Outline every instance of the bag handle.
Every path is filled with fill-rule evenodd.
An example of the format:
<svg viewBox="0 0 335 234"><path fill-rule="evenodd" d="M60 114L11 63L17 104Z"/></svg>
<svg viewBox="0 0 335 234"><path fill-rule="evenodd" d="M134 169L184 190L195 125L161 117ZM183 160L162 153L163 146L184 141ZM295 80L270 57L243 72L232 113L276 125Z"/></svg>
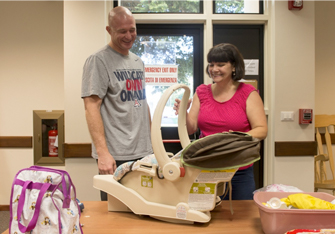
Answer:
<svg viewBox="0 0 335 234"><path fill-rule="evenodd" d="M48 189L51 185L50 183L44 183L41 188L37 199L34 213L33 217L29 223L27 227L20 223L21 216L23 211L24 204L25 202L26 190L29 185L30 184L34 182L30 181L26 181L23 186L19 200L18 205L17 216L18 224L19 228L22 233L26 233L26 232L30 231L35 228L39 214L40 210L41 202L44 195Z"/></svg>
<svg viewBox="0 0 335 234"><path fill-rule="evenodd" d="M30 169L35 170L33 169L37 170L50 171L56 173L62 173L62 185L64 197L63 204L62 208L68 208L70 207L71 197L70 190L72 185L72 187L74 187L69 175L67 171L50 168L43 167L39 166L31 166ZM64 176L65 174L68 178L69 182L69 186L67 188L65 176Z"/></svg>

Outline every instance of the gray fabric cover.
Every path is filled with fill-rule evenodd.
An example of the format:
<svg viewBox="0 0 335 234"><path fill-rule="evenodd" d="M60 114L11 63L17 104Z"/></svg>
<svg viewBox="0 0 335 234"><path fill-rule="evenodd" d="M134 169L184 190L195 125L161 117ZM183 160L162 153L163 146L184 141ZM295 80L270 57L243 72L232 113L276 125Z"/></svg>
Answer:
<svg viewBox="0 0 335 234"><path fill-rule="evenodd" d="M211 170L220 170L245 166L250 164L260 159L260 141L247 134L239 132L230 132L228 133L219 133L204 137L193 142L183 150L181 157L181 161L185 164L192 167Z"/></svg>

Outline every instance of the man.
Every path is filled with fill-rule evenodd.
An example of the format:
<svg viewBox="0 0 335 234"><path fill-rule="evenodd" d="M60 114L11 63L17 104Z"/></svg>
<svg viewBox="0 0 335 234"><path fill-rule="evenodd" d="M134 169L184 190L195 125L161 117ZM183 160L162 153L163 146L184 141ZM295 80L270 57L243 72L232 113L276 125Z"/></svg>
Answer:
<svg viewBox="0 0 335 234"><path fill-rule="evenodd" d="M108 18L109 24L106 28L111 37L111 41L103 48L89 57L86 61L84 67L82 83L82 97L84 101L86 118L89 130L92 140L92 157L98 160L98 164L99 174L113 174L117 167L127 161L138 159L153 153L151 144L150 133L150 113L145 94L145 86L144 65L141 59L130 51L131 48L137 36L135 19L130 11L124 7L117 7L110 11ZM102 197L103 201L107 197Z"/></svg>

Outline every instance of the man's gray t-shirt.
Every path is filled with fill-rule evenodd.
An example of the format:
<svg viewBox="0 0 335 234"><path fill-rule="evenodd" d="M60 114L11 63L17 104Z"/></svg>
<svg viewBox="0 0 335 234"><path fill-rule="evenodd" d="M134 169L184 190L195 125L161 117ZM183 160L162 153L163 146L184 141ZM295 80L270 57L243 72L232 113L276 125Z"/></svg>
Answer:
<svg viewBox="0 0 335 234"><path fill-rule="evenodd" d="M144 65L141 59L130 51L128 56L119 53L113 50L108 44L99 51L89 57L85 62L82 81L82 91L81 98L96 95L103 100L100 111L102 116L107 144L109 151L115 160L133 160L143 157L152 153L152 148L150 134L150 129L148 108L145 91L145 86ZM98 155L94 145L92 142L92 157L97 159Z"/></svg>

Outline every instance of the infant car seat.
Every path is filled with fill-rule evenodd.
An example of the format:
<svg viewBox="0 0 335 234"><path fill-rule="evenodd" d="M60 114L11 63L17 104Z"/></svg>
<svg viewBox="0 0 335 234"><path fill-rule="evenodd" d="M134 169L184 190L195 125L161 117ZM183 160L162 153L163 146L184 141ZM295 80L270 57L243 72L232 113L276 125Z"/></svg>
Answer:
<svg viewBox="0 0 335 234"><path fill-rule="evenodd" d="M209 222L211 218L210 212L219 203L218 197L228 192L226 184L230 182L238 168L252 163L260 159L259 150L259 140L247 134L235 132L225 133L219 133L196 140L191 143L186 128L186 114L190 91L186 85L176 84L166 90L159 101L153 116L151 138L154 154L137 161L128 162L118 167L113 175L94 175L93 187L108 193L108 211L129 211L139 215L147 215L164 221L180 223ZM166 103L173 92L181 88L185 90L180 106L178 121L178 132L183 150L175 155L171 156L166 152L163 144L160 126L163 112Z"/></svg>

